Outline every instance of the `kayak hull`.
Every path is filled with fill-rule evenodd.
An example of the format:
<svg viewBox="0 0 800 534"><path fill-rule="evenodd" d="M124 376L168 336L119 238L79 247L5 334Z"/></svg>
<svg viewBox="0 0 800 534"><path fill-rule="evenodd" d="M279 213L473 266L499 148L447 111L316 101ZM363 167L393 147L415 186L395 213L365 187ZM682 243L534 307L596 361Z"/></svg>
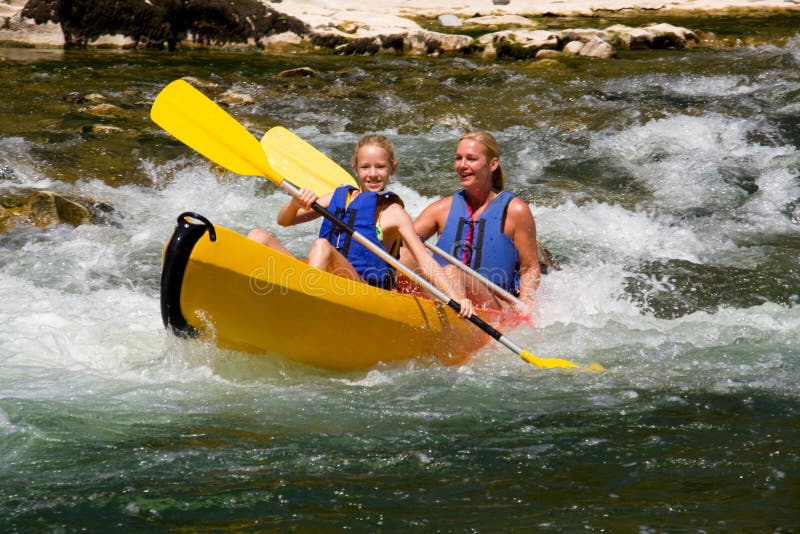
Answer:
<svg viewBox="0 0 800 534"><path fill-rule="evenodd" d="M178 219L178 224L164 251L161 287L162 318L166 327L180 336L210 338L220 347L257 354L271 354L317 367L342 370L363 369L382 362L434 357L446 365L462 363L491 339L481 330L459 316L446 304L423 297L397 293L335 276L253 241L229 229L215 226L198 214L184 213ZM488 312L481 317L494 326L514 326L522 321L517 315Z"/></svg>

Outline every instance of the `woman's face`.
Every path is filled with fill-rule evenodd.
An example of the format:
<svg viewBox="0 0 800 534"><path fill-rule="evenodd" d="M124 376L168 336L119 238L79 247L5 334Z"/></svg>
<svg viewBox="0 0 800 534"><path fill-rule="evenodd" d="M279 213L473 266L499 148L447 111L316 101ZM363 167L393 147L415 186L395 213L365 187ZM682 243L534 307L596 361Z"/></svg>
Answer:
<svg viewBox="0 0 800 534"><path fill-rule="evenodd" d="M365 145L358 149L357 154L357 164L353 167L357 177L362 191L369 192L378 192L384 190L387 186L395 170L395 166L390 162L388 152L383 148L376 145Z"/></svg>
<svg viewBox="0 0 800 534"><path fill-rule="evenodd" d="M459 175L462 187L466 187L478 183L491 185L491 180L492 172L498 167L498 158L489 158L482 144L478 141L474 139L463 139L457 145L454 163L454 170Z"/></svg>

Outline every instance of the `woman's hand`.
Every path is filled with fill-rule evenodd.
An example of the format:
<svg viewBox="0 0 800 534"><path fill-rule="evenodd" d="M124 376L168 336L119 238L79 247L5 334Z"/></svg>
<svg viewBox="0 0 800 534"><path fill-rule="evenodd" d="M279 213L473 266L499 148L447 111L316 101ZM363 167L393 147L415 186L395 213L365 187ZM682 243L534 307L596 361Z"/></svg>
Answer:
<svg viewBox="0 0 800 534"><path fill-rule="evenodd" d="M472 316L474 312L473 305L470 299L464 298L458 301L460 307L459 316L466 318L468 318Z"/></svg>

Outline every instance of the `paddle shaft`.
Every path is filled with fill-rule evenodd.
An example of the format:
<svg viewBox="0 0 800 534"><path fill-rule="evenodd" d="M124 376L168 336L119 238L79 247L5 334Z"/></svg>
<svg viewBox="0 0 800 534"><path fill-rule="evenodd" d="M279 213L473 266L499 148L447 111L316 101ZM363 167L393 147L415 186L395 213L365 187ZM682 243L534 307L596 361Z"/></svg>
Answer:
<svg viewBox="0 0 800 534"><path fill-rule="evenodd" d="M460 304L451 298L442 291L389 254L384 248L374 243L357 231L351 226L331 213L328 209L315 202L310 206L316 212L334 224L362 245L392 266L403 273L415 283L441 300L458 313L461 309ZM467 319L480 328L487 334L522 357L525 351L475 314L473 314ZM294 197L299 198L301 190L293 184L284 179L279 186Z"/></svg>

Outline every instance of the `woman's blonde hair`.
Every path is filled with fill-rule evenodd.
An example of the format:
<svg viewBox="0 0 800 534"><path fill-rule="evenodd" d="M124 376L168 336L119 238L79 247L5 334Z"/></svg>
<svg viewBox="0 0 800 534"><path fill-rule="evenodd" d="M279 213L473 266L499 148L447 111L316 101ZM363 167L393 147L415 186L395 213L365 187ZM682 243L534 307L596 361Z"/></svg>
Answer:
<svg viewBox="0 0 800 534"><path fill-rule="evenodd" d="M499 164L500 152L498 143L494 136L489 131L475 131L464 134L460 137L458 142L467 139L478 141L484 147L486 154L489 159L498 158L498 165L492 174L492 187L501 192L504 188L506 177L501 165Z"/></svg>
<svg viewBox="0 0 800 534"><path fill-rule="evenodd" d="M358 151L365 146L374 145L386 150L388 156L389 162L393 169L397 166L397 161L395 157L394 147L391 141L383 135L377 134L367 134L360 139L356 146L351 159L351 164L353 168L356 168L358 163Z"/></svg>

